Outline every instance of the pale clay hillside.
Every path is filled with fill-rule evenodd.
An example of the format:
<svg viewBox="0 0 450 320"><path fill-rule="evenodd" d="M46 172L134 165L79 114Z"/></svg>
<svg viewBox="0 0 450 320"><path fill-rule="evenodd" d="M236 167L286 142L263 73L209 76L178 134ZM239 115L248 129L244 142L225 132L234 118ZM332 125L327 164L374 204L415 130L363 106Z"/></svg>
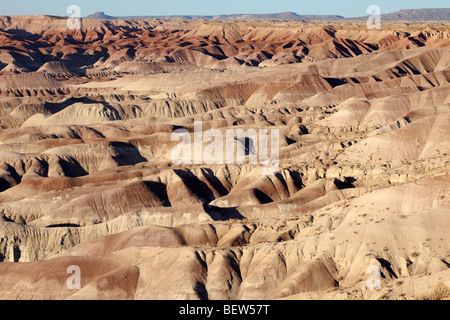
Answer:
<svg viewBox="0 0 450 320"><path fill-rule="evenodd" d="M0 17L0 247L0 299L442 299L449 298L450 273L450 30L447 24L395 23L374 31L357 22L256 21L83 19L81 30L67 31L65 18L42 16ZM261 175L261 164L174 164L170 155L177 142L171 141L173 131L183 129L193 132L195 123L201 122L204 129L278 129L280 136L280 165L276 174ZM75 265L82 270L82 289L74 291L66 287L67 267ZM381 290L369 290L367 269L377 265L382 271Z"/></svg>

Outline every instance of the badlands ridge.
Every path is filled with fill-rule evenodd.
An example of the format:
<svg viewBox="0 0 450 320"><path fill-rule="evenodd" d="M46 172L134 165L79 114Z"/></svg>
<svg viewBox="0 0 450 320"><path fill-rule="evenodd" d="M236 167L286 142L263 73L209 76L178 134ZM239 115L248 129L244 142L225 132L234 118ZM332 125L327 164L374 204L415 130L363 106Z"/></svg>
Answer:
<svg viewBox="0 0 450 320"><path fill-rule="evenodd" d="M269 20L247 21L82 20L82 30L67 30L65 18L42 16L4 17L0 18L0 257L0 299L432 299L449 297L450 274L450 27L444 23L424 25L420 23L383 25L381 30L368 30L364 24ZM176 165L171 161L172 133L179 128L192 132L196 121L202 121L204 129L278 129L280 133L280 169L271 176L261 175L261 165ZM81 290L70 290L66 284L68 267L75 265L81 269ZM376 265L382 270L381 290L368 290L368 267Z"/></svg>

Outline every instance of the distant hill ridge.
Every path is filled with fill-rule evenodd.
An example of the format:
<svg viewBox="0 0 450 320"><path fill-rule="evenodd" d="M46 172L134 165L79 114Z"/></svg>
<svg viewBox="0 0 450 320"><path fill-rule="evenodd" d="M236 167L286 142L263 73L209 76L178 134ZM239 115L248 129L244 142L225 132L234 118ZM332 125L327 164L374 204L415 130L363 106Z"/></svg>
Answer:
<svg viewBox="0 0 450 320"><path fill-rule="evenodd" d="M115 19L127 19L131 20L136 19L175 19L194 20L198 19L215 20L241 20L264 19L289 20L326 20L330 21L343 20L357 20L366 19L367 16L348 18L338 15L300 15L293 12L289 12L266 14L238 14L209 16L195 15L152 16L138 16L118 17L107 15L103 12L97 12L97 13L87 16L86 19L98 19L102 20ZM405 9L395 12L382 15L382 20L391 21L450 21L450 8L443 8L439 9Z"/></svg>
<svg viewBox="0 0 450 320"><path fill-rule="evenodd" d="M406 9L402 10L389 14L385 14L381 17L385 20L394 21L398 20L421 21L446 21L444 20L450 21L450 8L444 8L440 9Z"/></svg>

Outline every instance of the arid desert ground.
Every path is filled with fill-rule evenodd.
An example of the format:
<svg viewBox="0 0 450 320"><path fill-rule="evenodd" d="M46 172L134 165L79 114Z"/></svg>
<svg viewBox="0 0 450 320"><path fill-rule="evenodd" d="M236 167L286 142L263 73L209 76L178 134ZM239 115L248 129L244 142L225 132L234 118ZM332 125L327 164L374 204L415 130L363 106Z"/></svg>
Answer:
<svg viewBox="0 0 450 320"><path fill-rule="evenodd" d="M389 23L370 31L363 22L328 22L273 20L244 21L126 20L83 19L81 30L67 30L67 18L44 16L2 16L0 26L0 299L144 299L148 300L397 299L449 299L450 290L450 23ZM179 142L172 140L175 130L194 132L195 123L224 134L229 129L279 130L279 168L271 174L262 174L263 163L173 163L172 152ZM68 287L71 265L79 268L81 288ZM382 271L379 288L367 286L373 266Z"/></svg>

